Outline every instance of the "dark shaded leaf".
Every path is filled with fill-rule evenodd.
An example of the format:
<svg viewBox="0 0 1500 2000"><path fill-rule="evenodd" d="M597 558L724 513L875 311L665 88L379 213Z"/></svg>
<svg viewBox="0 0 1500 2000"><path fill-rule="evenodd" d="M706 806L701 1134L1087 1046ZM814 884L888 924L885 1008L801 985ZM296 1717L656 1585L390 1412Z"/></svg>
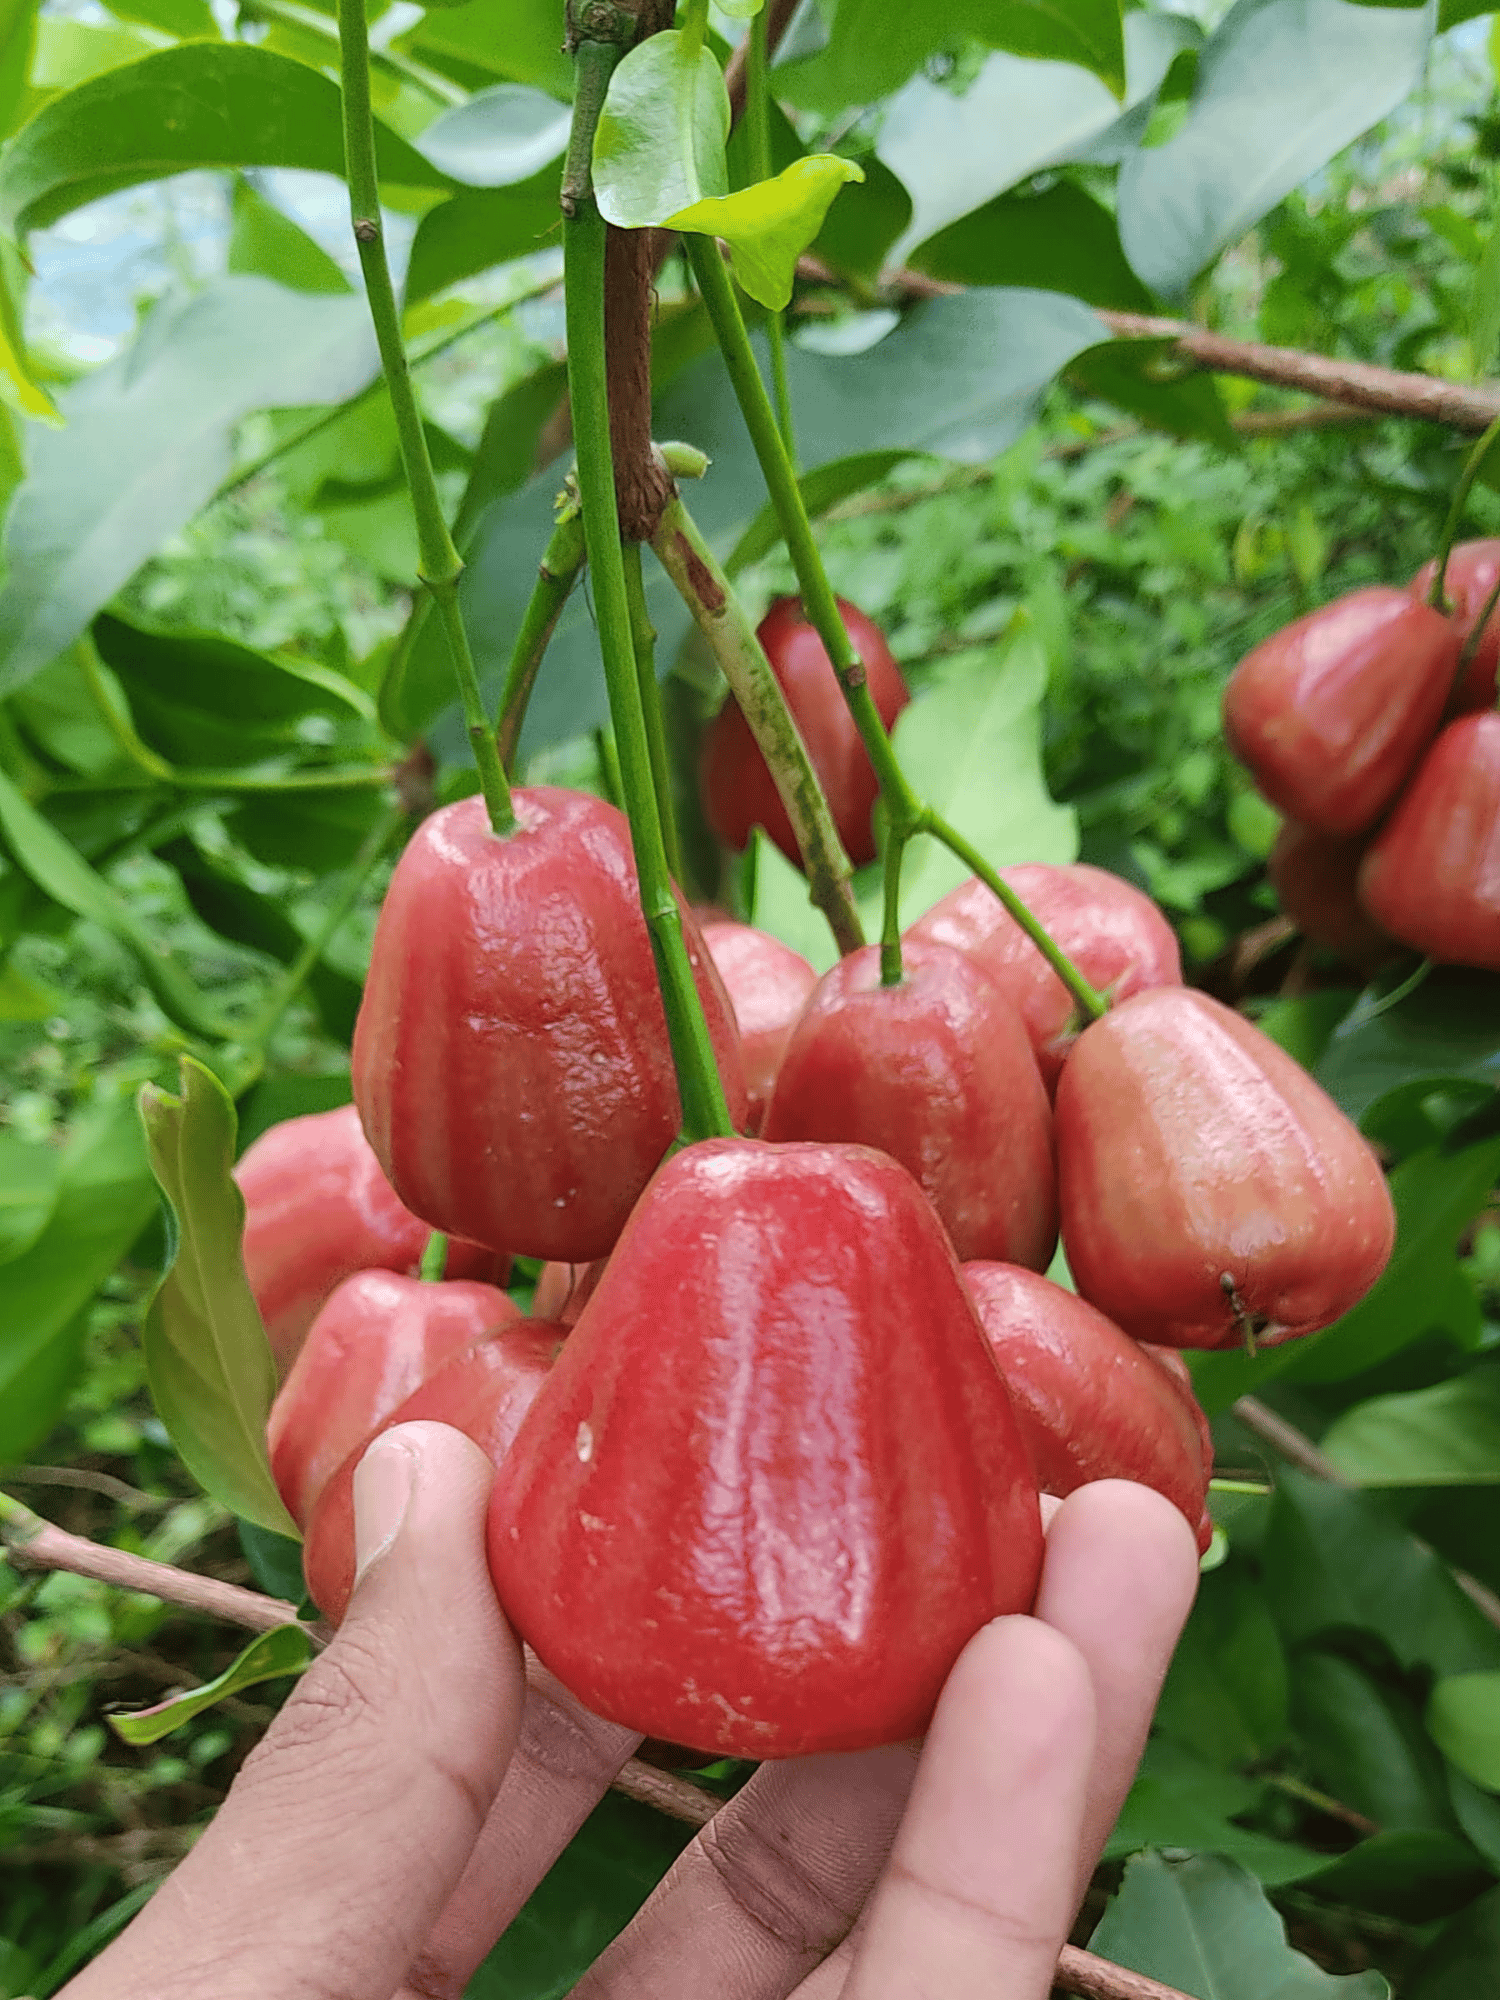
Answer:
<svg viewBox="0 0 1500 2000"><path fill-rule="evenodd" d="M1267 1759L1283 1743L1288 1725L1288 1676L1284 1651L1261 1592L1233 1562L1202 1578L1194 1608L1177 1647L1158 1706L1156 1726L1163 1736L1217 1765L1238 1765Z"/></svg>
<svg viewBox="0 0 1500 2000"><path fill-rule="evenodd" d="M1316 1069L1317 1079L1348 1115L1360 1123L1389 1093L1422 1080L1433 1085L1458 1079L1500 1085L1500 975L1457 968L1437 968L1397 1006L1382 1009L1378 994L1365 993L1336 1029Z"/></svg>
<svg viewBox="0 0 1500 2000"><path fill-rule="evenodd" d="M1449 1800L1443 1766L1411 1701L1338 1654L1309 1648L1295 1659L1292 1678L1292 1716L1318 1787L1384 1828L1419 1830L1457 1835L1458 1828Z"/></svg>
<svg viewBox="0 0 1500 2000"><path fill-rule="evenodd" d="M1496 1965L1500 1965L1500 1888L1495 1888L1478 1898L1451 1921L1431 1944L1422 1952L1403 1983L1402 2000L1477 2000L1493 1983Z"/></svg>
<svg viewBox="0 0 1500 2000"><path fill-rule="evenodd" d="M1151 310L1153 297L1127 265L1111 211L1073 182L1063 178L1041 192L1016 192L1000 195L930 237L912 254L911 264L936 278L967 285L1025 285L1068 293L1096 307L1136 311Z"/></svg>

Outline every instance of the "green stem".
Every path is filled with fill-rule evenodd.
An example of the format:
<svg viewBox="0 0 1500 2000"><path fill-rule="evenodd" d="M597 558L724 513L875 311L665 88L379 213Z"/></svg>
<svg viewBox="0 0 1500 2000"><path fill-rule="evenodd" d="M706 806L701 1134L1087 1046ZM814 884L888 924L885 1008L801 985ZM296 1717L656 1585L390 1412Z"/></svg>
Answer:
<svg viewBox="0 0 1500 2000"><path fill-rule="evenodd" d="M1473 486L1492 445L1500 435L1500 416L1497 416L1480 436L1467 458L1452 498L1439 543L1435 573L1427 599L1429 605L1446 614L1449 608L1445 595L1446 573L1449 557Z"/></svg>
<svg viewBox="0 0 1500 2000"><path fill-rule="evenodd" d="M638 687L646 733L652 778L668 867L673 880L680 883L683 875L681 855L673 807L670 770L660 694L655 667L655 633L645 595L639 542L624 543L623 555Z"/></svg>
<svg viewBox="0 0 1500 2000"><path fill-rule="evenodd" d="M1450 698L1456 697L1466 678L1471 664L1497 606L1500 602L1500 577L1496 582L1485 601L1479 617L1474 621L1461 649L1455 670Z"/></svg>
<svg viewBox="0 0 1500 2000"><path fill-rule="evenodd" d="M731 585L679 497L664 510L652 546L709 645L769 767L804 861L810 900L825 916L842 956L860 948L865 940L851 886L852 866L841 843L815 771L754 628Z"/></svg>
<svg viewBox="0 0 1500 2000"><path fill-rule="evenodd" d="M613 730L601 727L594 731L596 751L602 779L608 799L620 810L626 810L625 792Z"/></svg>
<svg viewBox="0 0 1500 2000"><path fill-rule="evenodd" d="M421 1281L431 1283L442 1282L446 1275L448 1252L448 1238L443 1232L434 1231L428 1236L419 1265L419 1277Z"/></svg>
<svg viewBox="0 0 1500 2000"><path fill-rule="evenodd" d="M414 512L420 552L419 577L437 603L448 638L454 674L492 830L502 836L516 826L508 785L483 704L457 593L463 566L451 538L437 488L401 332L399 310L384 249L370 90L368 37L364 0L339 0L339 16L345 156L354 233Z"/></svg>
<svg viewBox="0 0 1500 2000"><path fill-rule="evenodd" d="M752 18L749 35L746 74L746 121L752 176L757 183L772 178L767 8L763 6ZM772 387L778 424L788 458L796 468L797 452L786 363L783 313L779 311L768 312L766 327L770 351Z"/></svg>
<svg viewBox="0 0 1500 2000"><path fill-rule="evenodd" d="M683 939L681 913L668 869L652 778L646 727L641 707L610 441L604 318L605 225L593 199L589 171L593 126L621 49L612 43L582 40L576 50L578 88L563 192L566 323L570 399L577 447L577 472L604 670L635 855L642 907L652 944L682 1104L684 1138L691 1140L733 1133L706 1021Z"/></svg>
<svg viewBox="0 0 1500 2000"><path fill-rule="evenodd" d="M538 576L514 645L501 698L497 729L500 756L508 774L513 773L517 748L529 700L547 647L586 557L582 522L576 511L567 512L556 526L540 562Z"/></svg>

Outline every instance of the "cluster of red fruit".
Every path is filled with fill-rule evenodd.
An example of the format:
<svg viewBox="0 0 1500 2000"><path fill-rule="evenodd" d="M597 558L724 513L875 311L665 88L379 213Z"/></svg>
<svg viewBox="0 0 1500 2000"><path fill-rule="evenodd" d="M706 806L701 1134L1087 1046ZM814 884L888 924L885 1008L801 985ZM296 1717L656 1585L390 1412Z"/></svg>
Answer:
<svg viewBox="0 0 1500 2000"><path fill-rule="evenodd" d="M269 1426L273 1472L305 1539L310 1594L337 1617L352 1585L352 1470L369 1437L392 1422L435 1416L463 1428L497 1463L487 1541L499 1601L544 1662L597 1713L698 1751L758 1757L848 1749L918 1734L954 1657L981 1623L1031 1604L1042 1554L1038 1497L1110 1475L1138 1478L1170 1496L1206 1544L1210 1443L1177 1348L1287 1339L1330 1322L1362 1295L1386 1263L1394 1224L1384 1180L1359 1134L1296 1064L1230 1009L1181 985L1176 943L1160 912L1133 887L1092 867L1016 866L1005 877L1111 1008L1080 1033L1065 985L988 888L969 880L908 931L900 983L882 985L878 950L855 951L821 979L782 944L745 926L678 912L735 1132L670 1151L680 1120L676 1081L624 817L595 797L522 788L514 833L495 838L476 798L432 814L398 863L381 915L353 1051L354 1107L277 1127L241 1163L247 1267L286 1376ZM546 1262L524 1319L483 1259L512 1254ZM427 1226L449 1236L448 1278L412 1278ZM1080 1297L1044 1278L1060 1229Z"/></svg>
<svg viewBox="0 0 1500 2000"><path fill-rule="evenodd" d="M1355 591L1292 623L1255 648L1239 665L1225 689L1225 737L1266 798L1286 815L1268 867L1284 908L1308 938L1370 968L1404 944L1437 961L1500 970L1500 715L1495 709L1500 626L1490 604L1500 575L1500 540L1482 540L1454 547L1445 572L1448 616L1427 604L1437 565L1426 564L1405 591L1380 585Z"/></svg>

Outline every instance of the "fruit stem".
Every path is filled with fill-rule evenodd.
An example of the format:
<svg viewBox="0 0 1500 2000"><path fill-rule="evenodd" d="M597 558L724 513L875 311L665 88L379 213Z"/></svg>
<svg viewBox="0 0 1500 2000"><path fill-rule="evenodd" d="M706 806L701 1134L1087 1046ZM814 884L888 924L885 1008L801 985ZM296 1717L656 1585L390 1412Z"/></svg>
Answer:
<svg viewBox="0 0 1500 2000"><path fill-rule="evenodd" d="M860 948L865 941L851 886L852 865L840 841L828 804L774 673L741 602L679 497L665 508L652 545L714 655L768 765L792 827L808 879L810 900L826 918L842 956Z"/></svg>
<svg viewBox="0 0 1500 2000"><path fill-rule="evenodd" d="M746 86L746 124L753 181L762 182L772 178L767 8L763 6L752 18L747 45ZM795 470L797 454L786 361L783 312L769 311L766 323L776 415L787 457Z"/></svg>
<svg viewBox="0 0 1500 2000"><path fill-rule="evenodd" d="M443 1281L446 1274L449 1244L447 1235L436 1230L430 1234L424 1247L419 1266L419 1277L422 1282L434 1283Z"/></svg>
<svg viewBox="0 0 1500 2000"><path fill-rule="evenodd" d="M445 629L460 700L492 831L501 837L514 829L516 822L504 769L485 712L457 592L463 565L451 538L436 484L401 331L400 314L384 249L370 90L369 45L364 0L338 0L345 163L353 226L366 293L396 425L403 467L415 518L420 554L418 576L437 605Z"/></svg>
<svg viewBox="0 0 1500 2000"><path fill-rule="evenodd" d="M1446 615L1450 609L1445 593L1447 564L1471 491L1492 445L1500 435L1500 416L1496 416L1479 438L1466 460L1455 489L1441 535L1433 581L1426 600L1431 607Z"/></svg>
<svg viewBox="0 0 1500 2000"><path fill-rule="evenodd" d="M639 687L625 562L621 543L609 423L604 313L605 224L592 195L591 141L610 77L623 51L618 43L583 37L575 47L578 85L562 190L568 373L587 557L593 581L599 640L644 913L655 959L680 1094L686 1139L731 1135L733 1128L683 938L681 914L667 865ZM624 32L634 24L619 17Z"/></svg>
<svg viewBox="0 0 1500 2000"><path fill-rule="evenodd" d="M561 516L542 556L535 585L513 648L499 710L496 734L499 754L506 773L513 776L517 749L529 700L548 644L585 558L583 527L576 504Z"/></svg>
<svg viewBox="0 0 1500 2000"><path fill-rule="evenodd" d="M1462 687L1489 622L1500 600L1500 579L1498 577L1485 602L1480 615L1474 622L1462 646L1454 674L1450 700L1454 698Z"/></svg>
<svg viewBox="0 0 1500 2000"><path fill-rule="evenodd" d="M671 778L661 701L655 666L656 631L652 623L644 589L640 543L627 540L622 549L638 687L647 740L652 779L668 869L674 881L681 883L683 870L672 797Z"/></svg>

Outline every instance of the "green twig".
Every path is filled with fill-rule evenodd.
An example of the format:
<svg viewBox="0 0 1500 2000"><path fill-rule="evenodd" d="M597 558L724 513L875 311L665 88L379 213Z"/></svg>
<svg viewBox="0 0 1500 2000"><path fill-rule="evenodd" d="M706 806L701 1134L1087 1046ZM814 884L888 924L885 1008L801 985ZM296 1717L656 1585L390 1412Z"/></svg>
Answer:
<svg viewBox="0 0 1500 2000"><path fill-rule="evenodd" d="M812 902L825 916L842 955L861 948L865 940L851 885L852 868L804 744L754 628L732 586L679 498L672 501L663 513L652 547L684 600L719 665L772 774L802 856Z"/></svg>
<svg viewBox="0 0 1500 2000"><path fill-rule="evenodd" d="M448 1237L443 1232L435 1231L430 1234L424 1247L419 1267L420 1281L434 1283L441 1282L445 1279L448 1255Z"/></svg>
<svg viewBox="0 0 1500 2000"><path fill-rule="evenodd" d="M483 704L457 593L463 566L447 526L412 385L397 303L384 248L370 92L368 33L363 0L340 0L339 13L345 155L354 233L414 512L420 552L419 577L437 603L448 638L454 674L491 827L500 836L516 825L507 781Z"/></svg>
<svg viewBox="0 0 1500 2000"><path fill-rule="evenodd" d="M1435 572L1427 599L1428 604L1446 615L1449 609L1445 593L1447 565L1471 491L1491 447L1500 436L1500 416L1496 416L1470 451L1453 494L1438 547Z"/></svg>
<svg viewBox="0 0 1500 2000"><path fill-rule="evenodd" d="M752 18L748 37L746 75L746 127L749 140L752 178L759 183L772 177L768 64L768 9L763 6ZM779 310L767 313L766 328L770 352L772 387L778 424L788 458L795 468L798 459L786 363L783 313Z"/></svg>
<svg viewBox="0 0 1500 2000"><path fill-rule="evenodd" d="M507 773L512 773L527 706L548 644L585 559L584 534L581 520L575 507L560 518L541 560L537 579L513 648L500 705L497 732L499 751Z"/></svg>
<svg viewBox="0 0 1500 2000"><path fill-rule="evenodd" d="M682 1106L685 1139L730 1135L732 1127L705 1017L683 939L681 914L668 869L639 690L610 439L604 317L605 224L593 199L590 168L593 128L621 48L617 43L583 40L576 45L577 83L573 126L562 192L569 388L577 450L577 472L605 677L634 847L641 900L656 963Z"/></svg>
<svg viewBox="0 0 1500 2000"><path fill-rule="evenodd" d="M625 542L623 556L638 687L646 733L652 778L668 867L674 881L682 881L682 863L672 799L671 779L660 695L655 668L655 633L645 595L639 542Z"/></svg>

